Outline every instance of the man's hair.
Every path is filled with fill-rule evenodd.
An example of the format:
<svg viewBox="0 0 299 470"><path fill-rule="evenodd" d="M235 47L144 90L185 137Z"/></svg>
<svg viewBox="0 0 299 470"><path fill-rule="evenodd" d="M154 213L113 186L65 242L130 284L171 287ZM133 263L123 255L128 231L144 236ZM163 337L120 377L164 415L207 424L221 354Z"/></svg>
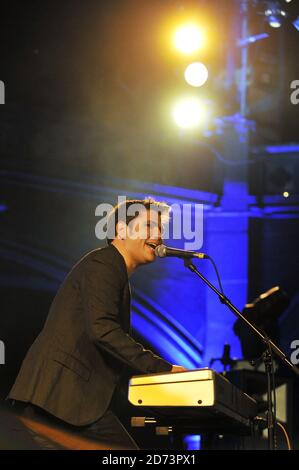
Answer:
<svg viewBox="0 0 299 470"><path fill-rule="evenodd" d="M111 212L109 213L107 221L107 241L109 245L117 235L116 227L119 221L125 222L127 225L141 213L137 210L134 215L128 215L128 209L132 206L137 204L136 208L143 206L145 210L153 210L157 212L161 217L161 222L165 223L169 218L170 207L164 202L160 202L150 198L144 199L127 199L119 204L115 205Z"/></svg>

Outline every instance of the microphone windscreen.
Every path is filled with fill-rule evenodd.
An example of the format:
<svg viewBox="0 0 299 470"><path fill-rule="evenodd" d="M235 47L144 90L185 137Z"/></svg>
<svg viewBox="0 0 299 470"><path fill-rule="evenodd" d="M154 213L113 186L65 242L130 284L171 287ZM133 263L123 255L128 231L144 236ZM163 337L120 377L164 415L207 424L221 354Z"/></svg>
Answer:
<svg viewBox="0 0 299 470"><path fill-rule="evenodd" d="M166 249L165 245L161 244L162 245L158 245L155 249L155 255L159 257L165 257L166 255Z"/></svg>

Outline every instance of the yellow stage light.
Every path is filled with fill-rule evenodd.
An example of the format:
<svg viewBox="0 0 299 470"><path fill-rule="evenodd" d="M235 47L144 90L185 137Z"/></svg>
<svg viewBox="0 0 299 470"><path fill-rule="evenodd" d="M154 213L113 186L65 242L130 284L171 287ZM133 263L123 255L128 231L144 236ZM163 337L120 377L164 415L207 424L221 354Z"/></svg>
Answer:
<svg viewBox="0 0 299 470"><path fill-rule="evenodd" d="M189 64L186 69L184 74L186 82L190 85L195 87L199 87L201 86L207 81L208 77L208 71L206 66L202 63L198 62L194 62L194 63Z"/></svg>
<svg viewBox="0 0 299 470"><path fill-rule="evenodd" d="M196 25L189 24L179 28L176 32L174 38L174 43L176 48L181 52L185 54L191 54L196 51L202 46L203 42L203 35L201 31Z"/></svg>
<svg viewBox="0 0 299 470"><path fill-rule="evenodd" d="M178 102L175 106L173 110L173 117L177 125L182 128L191 128L199 126L203 121L206 116L207 111L202 103L198 99L194 98L187 98Z"/></svg>

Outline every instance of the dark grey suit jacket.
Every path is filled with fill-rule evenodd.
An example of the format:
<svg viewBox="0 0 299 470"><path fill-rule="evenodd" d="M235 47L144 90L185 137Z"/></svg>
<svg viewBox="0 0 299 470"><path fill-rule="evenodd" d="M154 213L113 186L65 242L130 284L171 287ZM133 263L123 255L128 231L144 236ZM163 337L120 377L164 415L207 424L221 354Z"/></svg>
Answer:
<svg viewBox="0 0 299 470"><path fill-rule="evenodd" d="M173 365L147 350L130 336L130 287L124 258L114 246L110 246L92 251L82 258L72 269L61 286L52 304L44 327L27 353L15 382L7 398L35 404L63 420L77 426L92 423L103 415L109 406L115 388L122 375L129 367L132 373L142 374L169 371Z"/></svg>

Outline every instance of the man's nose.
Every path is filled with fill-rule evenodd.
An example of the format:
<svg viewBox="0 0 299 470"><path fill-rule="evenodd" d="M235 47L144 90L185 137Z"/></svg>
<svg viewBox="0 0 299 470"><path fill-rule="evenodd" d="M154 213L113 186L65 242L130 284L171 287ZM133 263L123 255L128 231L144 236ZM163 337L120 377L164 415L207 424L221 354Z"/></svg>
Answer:
<svg viewBox="0 0 299 470"><path fill-rule="evenodd" d="M161 231L159 227L156 227L151 230L151 237L152 237L156 240L161 240Z"/></svg>

